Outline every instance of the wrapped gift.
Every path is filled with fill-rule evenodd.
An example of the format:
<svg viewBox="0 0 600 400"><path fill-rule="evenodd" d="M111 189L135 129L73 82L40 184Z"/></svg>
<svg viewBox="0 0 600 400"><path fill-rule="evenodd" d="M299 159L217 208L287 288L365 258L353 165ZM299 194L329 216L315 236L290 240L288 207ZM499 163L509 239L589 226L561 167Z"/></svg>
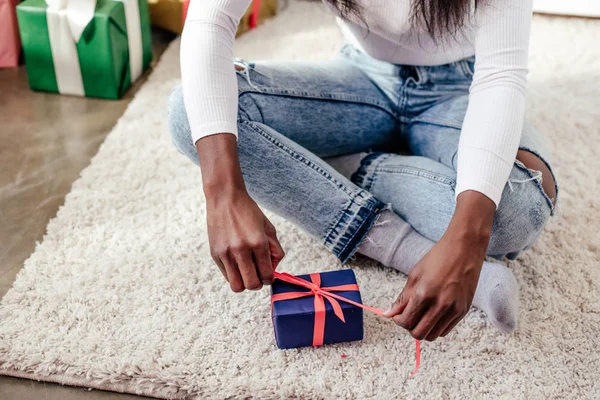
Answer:
<svg viewBox="0 0 600 400"><path fill-rule="evenodd" d="M340 270L338 271L295 276L284 273L276 273L276 278L272 286L272 317L276 341L279 348L293 348L359 340L363 338L363 309L360 293L353 270Z"/></svg>
<svg viewBox="0 0 600 400"><path fill-rule="evenodd" d="M148 0L150 17L152 26L158 27L166 30L180 34L183 29L183 4L189 0Z"/></svg>
<svg viewBox="0 0 600 400"><path fill-rule="evenodd" d="M32 89L63 94L114 99L120 98L134 81L148 68L152 59L152 42L147 3L143 0L26 0L17 7L17 12L29 83Z"/></svg>
<svg viewBox="0 0 600 400"><path fill-rule="evenodd" d="M380 316L384 314L383 310L363 304L353 270L339 270L337 271L296 276L286 273L274 272L275 280L272 286L271 311L277 346L282 349L310 346L320 346L324 344L361 340L363 336L363 309L370 311ZM415 340L416 362L409 379L415 376L420 367L420 340Z"/></svg>
<svg viewBox="0 0 600 400"><path fill-rule="evenodd" d="M19 64L19 59L21 46L19 36L16 12L16 7L18 0L0 0L0 68L6 68L15 67Z"/></svg>
<svg viewBox="0 0 600 400"><path fill-rule="evenodd" d="M150 12L151 21L153 25L176 33L181 33L183 29L183 25L189 4L189 0L148 0ZM240 21L238 29L238 35L247 31L260 24L266 19L276 15L278 10L278 0L254 0L252 4Z"/></svg>

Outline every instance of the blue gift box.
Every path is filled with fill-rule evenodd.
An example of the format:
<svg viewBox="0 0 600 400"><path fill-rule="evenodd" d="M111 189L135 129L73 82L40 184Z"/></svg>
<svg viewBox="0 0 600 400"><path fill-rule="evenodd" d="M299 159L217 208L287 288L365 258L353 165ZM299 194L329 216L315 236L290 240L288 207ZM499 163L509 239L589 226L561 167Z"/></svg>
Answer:
<svg viewBox="0 0 600 400"><path fill-rule="evenodd" d="M313 336L315 328L315 295L293 299L272 301L272 317L277 345L280 349L304 347L313 345ZM335 315L331 302L325 297L325 319L323 344L327 344L359 340L363 339L363 309L341 300L337 300L344 314L345 323ZM321 282L320 286L324 289L330 287L357 283L353 270L340 270L329 272L320 273ZM272 286L272 295L293 292L311 292L310 289L283 281L276 278ZM332 293L358 303L363 304L358 290L352 291L336 291ZM310 275L298 275L297 277L311 282Z"/></svg>

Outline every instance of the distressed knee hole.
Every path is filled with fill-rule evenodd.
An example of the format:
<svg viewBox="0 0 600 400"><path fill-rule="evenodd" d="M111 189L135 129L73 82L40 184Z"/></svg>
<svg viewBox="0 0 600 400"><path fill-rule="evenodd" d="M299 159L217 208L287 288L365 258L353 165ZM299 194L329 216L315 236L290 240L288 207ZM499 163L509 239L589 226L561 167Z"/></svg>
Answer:
<svg viewBox="0 0 600 400"><path fill-rule="evenodd" d="M540 183L544 192L552 202L553 205L556 205L556 186L554 178L550 170L544 161L534 153L526 150L519 150L517 154L517 160L533 173L531 180L538 180ZM509 186L513 183L523 183L521 182L509 182Z"/></svg>

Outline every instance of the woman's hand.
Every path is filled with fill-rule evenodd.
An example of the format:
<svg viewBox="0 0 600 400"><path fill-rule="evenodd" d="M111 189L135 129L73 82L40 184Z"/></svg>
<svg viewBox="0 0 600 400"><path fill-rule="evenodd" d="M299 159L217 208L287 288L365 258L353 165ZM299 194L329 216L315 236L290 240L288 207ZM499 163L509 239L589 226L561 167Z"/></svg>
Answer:
<svg viewBox="0 0 600 400"><path fill-rule="evenodd" d="M409 273L407 282L402 292L385 316L392 316L395 323L409 331L415 339L432 341L441 336L445 336L466 314L470 308L478 281L484 256L467 239L456 239L451 236L445 235Z"/></svg>
<svg viewBox="0 0 600 400"><path fill-rule="evenodd" d="M210 248L212 257L234 292L240 292L246 289L257 290L273 282L273 271L285 255L276 235L275 229L246 191L240 167L237 151L237 143L234 135L223 133L202 138L196 144L202 171L204 193L207 201L207 222Z"/></svg>
<svg viewBox="0 0 600 400"><path fill-rule="evenodd" d="M245 289L257 290L273 282L273 272L285 254L276 237L275 228L245 191L228 198L219 198L212 201L207 199L207 212L209 241L212 257L234 292L240 292Z"/></svg>
<svg viewBox="0 0 600 400"><path fill-rule="evenodd" d="M446 336L466 314L471 306L489 241L495 206L491 200L478 192L468 191L459 196L454 216L446 232L440 240L409 273L407 283L400 295L389 310L383 315L393 318L394 322L409 331L415 339L432 341L441 336Z"/></svg>

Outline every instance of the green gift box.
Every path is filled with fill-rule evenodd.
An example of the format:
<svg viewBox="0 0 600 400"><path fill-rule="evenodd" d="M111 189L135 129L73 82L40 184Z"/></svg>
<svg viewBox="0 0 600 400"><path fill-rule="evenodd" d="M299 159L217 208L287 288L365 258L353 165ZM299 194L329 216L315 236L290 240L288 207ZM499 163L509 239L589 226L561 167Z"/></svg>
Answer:
<svg viewBox="0 0 600 400"><path fill-rule="evenodd" d="M33 90L73 95L114 99L120 98L134 81L148 68L152 59L152 44L148 5L146 0L26 0L17 6L17 13L29 84Z"/></svg>

